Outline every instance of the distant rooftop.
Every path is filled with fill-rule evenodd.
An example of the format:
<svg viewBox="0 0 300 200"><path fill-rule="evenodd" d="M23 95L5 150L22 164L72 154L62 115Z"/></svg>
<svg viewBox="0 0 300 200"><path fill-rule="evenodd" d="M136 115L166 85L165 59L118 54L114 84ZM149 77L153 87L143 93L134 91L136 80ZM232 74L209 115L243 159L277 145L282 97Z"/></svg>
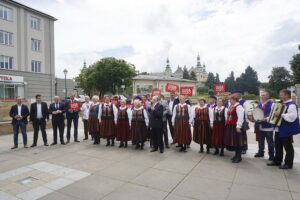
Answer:
<svg viewBox="0 0 300 200"><path fill-rule="evenodd" d="M57 19L52 16L40 11L25 5L13 0L1 0L5 3L6 3L17 6L18 7L20 7L24 9L35 13L43 16L53 20L56 21Z"/></svg>
<svg viewBox="0 0 300 200"><path fill-rule="evenodd" d="M147 75L138 75L134 77L133 76L133 80L159 80L174 81L189 82L195 82L197 81L184 79L173 77L167 76L163 76Z"/></svg>

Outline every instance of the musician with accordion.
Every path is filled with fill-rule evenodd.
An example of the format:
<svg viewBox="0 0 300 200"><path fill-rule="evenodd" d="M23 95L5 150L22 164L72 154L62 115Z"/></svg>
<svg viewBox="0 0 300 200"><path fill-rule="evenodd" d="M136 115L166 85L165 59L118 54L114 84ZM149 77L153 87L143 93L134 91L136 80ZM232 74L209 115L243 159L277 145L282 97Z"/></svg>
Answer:
<svg viewBox="0 0 300 200"><path fill-rule="evenodd" d="M269 99L269 92L265 91L263 92L262 92L260 96L261 100L257 106L258 112L259 110L261 114L261 118L259 121L255 121L255 127L257 131L258 129L259 135L258 142L259 146L258 153L256 153L254 157L258 158L260 157L264 157L265 141L266 139L267 141L268 147L269 159L271 162L274 158L274 142L273 137L274 129L272 124L268 122L269 115L270 115L273 102ZM253 112L254 115L257 112ZM258 116L253 116L256 117Z"/></svg>
<svg viewBox="0 0 300 200"><path fill-rule="evenodd" d="M282 102L283 107L277 111L271 113L270 119L275 118L277 128L275 128L275 159L266 165L270 166L279 166L280 169L293 169L294 154L293 141L293 135L300 134L300 128L298 112L298 108L291 98L291 91L284 89L280 91L280 99ZM283 148L285 149L286 153L283 166L282 164L283 159Z"/></svg>

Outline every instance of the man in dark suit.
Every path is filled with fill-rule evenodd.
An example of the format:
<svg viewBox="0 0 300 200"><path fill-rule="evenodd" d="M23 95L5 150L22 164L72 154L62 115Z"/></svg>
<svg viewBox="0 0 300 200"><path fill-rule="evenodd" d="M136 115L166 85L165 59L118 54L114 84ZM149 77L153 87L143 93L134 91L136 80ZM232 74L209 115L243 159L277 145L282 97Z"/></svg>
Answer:
<svg viewBox="0 0 300 200"><path fill-rule="evenodd" d="M23 104L22 103L22 98L18 97L17 98L17 104L11 107L10 113L9 114L12 119L13 130L14 136L14 146L10 149L14 149L18 148L18 137L19 129L21 129L22 137L23 135L23 140L24 148L28 148L27 145L27 125L28 123L27 118L29 115L29 110L27 106Z"/></svg>
<svg viewBox="0 0 300 200"><path fill-rule="evenodd" d="M163 133L163 113L164 109L162 105L158 102L158 96L154 96L152 99L152 104L150 114L150 125L152 133L153 147L154 148L150 151L153 152L158 151L158 147L160 149L160 153L162 153L164 152Z"/></svg>
<svg viewBox="0 0 300 200"><path fill-rule="evenodd" d="M79 143L80 141L78 139L78 121L80 109L80 106L78 110L71 109L71 104L76 103L75 98L75 94L72 93L70 96L70 100L65 103L65 107L67 122L67 144L68 142L69 144L71 135L70 134L72 122L73 122L74 126L74 141Z"/></svg>
<svg viewBox="0 0 300 200"><path fill-rule="evenodd" d="M30 146L33 147L37 146L38 135L39 129L41 129L44 145L44 146L48 146L47 140L46 127L46 119L49 120L49 113L47 103L43 102L40 94L37 94L36 97L36 102L31 104L30 113L30 122L33 124L34 132L33 144Z"/></svg>
<svg viewBox="0 0 300 200"><path fill-rule="evenodd" d="M60 102L60 98L59 96L55 96L54 99L54 101L51 105L50 103L49 111L51 115L52 113L52 117L53 135L53 143L50 145L52 146L57 144L57 128L59 131L60 141L62 145L65 145L64 138L64 129L65 125L64 121L65 119L64 114L65 110L64 108L64 104Z"/></svg>

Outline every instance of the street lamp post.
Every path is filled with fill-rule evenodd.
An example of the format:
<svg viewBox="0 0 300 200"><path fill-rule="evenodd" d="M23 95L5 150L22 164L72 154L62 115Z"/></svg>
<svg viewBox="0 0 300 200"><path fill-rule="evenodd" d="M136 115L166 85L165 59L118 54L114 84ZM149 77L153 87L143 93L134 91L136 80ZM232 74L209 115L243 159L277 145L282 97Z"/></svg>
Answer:
<svg viewBox="0 0 300 200"><path fill-rule="evenodd" d="M123 93L124 96L125 92L125 88L124 79L120 79L122 80L122 85L121 86Z"/></svg>
<svg viewBox="0 0 300 200"><path fill-rule="evenodd" d="M65 99L67 99L67 79L66 78L68 71L67 69L64 69L63 72L65 76Z"/></svg>

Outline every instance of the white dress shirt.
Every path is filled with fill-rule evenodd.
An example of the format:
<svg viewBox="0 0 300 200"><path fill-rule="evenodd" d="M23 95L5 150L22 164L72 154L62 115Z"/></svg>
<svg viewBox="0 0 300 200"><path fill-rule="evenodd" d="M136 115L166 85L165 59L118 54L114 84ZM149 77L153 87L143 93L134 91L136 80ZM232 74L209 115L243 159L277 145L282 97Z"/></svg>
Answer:
<svg viewBox="0 0 300 200"><path fill-rule="evenodd" d="M22 103L21 105L17 105L18 107L18 115L21 116Z"/></svg>
<svg viewBox="0 0 300 200"><path fill-rule="evenodd" d="M293 122L297 119L298 115L297 108L295 104L290 104L287 110L287 112L282 114L281 116L285 121L289 122ZM283 103L288 103L293 101L291 99L286 101Z"/></svg>
<svg viewBox="0 0 300 200"><path fill-rule="evenodd" d="M89 103L84 103L81 108L81 110L83 114L82 118L86 120L90 119L89 118L89 112L91 105L91 103L87 102Z"/></svg>
<svg viewBox="0 0 300 200"><path fill-rule="evenodd" d="M43 118L42 111L42 107L41 103L37 103L37 119L39 119Z"/></svg>
<svg viewBox="0 0 300 200"><path fill-rule="evenodd" d="M172 110L174 102L175 101L170 99L169 102L169 113L168 114L172 115L173 114L173 110Z"/></svg>

